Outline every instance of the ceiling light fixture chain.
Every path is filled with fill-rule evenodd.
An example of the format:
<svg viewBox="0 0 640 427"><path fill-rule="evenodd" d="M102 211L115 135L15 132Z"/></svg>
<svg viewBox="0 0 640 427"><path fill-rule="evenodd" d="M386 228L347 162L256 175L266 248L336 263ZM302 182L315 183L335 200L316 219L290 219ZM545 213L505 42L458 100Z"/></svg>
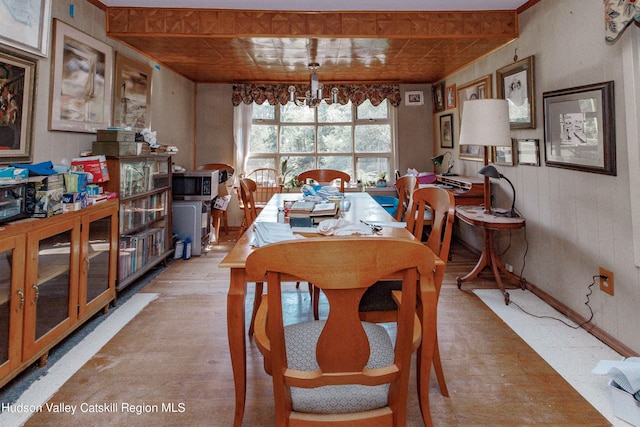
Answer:
<svg viewBox="0 0 640 427"><path fill-rule="evenodd" d="M290 95L290 101L295 103L298 106L303 106L305 105L311 108L316 108L323 100L327 102L336 103L338 102L338 89L335 87L331 89L331 97L325 98L323 96L324 85L319 82L317 71L321 66L317 63L310 63L307 67L311 70L310 83L310 90L306 91L306 97L299 97L295 95L296 89L294 85L290 85L288 88Z"/></svg>

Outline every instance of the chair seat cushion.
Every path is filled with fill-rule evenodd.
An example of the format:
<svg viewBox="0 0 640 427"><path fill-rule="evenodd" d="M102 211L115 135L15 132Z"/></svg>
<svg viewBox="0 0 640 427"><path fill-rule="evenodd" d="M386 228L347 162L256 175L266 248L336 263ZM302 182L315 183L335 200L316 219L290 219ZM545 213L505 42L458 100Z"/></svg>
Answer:
<svg viewBox="0 0 640 427"><path fill-rule="evenodd" d="M297 412L331 414L357 412L380 408L387 406L389 385L385 384L378 386L349 385L333 386L327 386L310 389L291 387L292 409ZM309 371L319 369L315 354L317 342L325 323L323 320L290 325L285 327L285 336L288 367L296 370ZM371 351L367 367L371 369L387 366L392 364L394 360L394 349L390 336L384 327L368 322L362 322L370 344Z"/></svg>
<svg viewBox="0 0 640 427"><path fill-rule="evenodd" d="M381 311L397 310L397 306L392 296L392 291L397 290L401 290L402 286L402 281L388 280L390 281L378 281L366 291L361 299L359 309L360 312Z"/></svg>

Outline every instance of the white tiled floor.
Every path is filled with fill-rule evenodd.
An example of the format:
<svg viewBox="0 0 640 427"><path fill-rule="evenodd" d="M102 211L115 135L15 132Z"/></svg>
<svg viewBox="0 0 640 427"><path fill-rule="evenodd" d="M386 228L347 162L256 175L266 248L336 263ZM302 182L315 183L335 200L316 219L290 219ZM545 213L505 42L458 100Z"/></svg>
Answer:
<svg viewBox="0 0 640 427"><path fill-rule="evenodd" d="M505 305L503 296L499 290L474 290L475 294L539 354L600 412L615 426L621 427L631 425L614 416L611 408L610 393L607 385L608 377L596 375L591 372L599 360L621 360L621 355L581 328L574 329L556 320L545 318L541 319L528 315L515 305L516 304L528 312L540 316L550 316L563 320L573 326L577 325L530 292L516 290L510 291L510 299L514 304Z"/></svg>

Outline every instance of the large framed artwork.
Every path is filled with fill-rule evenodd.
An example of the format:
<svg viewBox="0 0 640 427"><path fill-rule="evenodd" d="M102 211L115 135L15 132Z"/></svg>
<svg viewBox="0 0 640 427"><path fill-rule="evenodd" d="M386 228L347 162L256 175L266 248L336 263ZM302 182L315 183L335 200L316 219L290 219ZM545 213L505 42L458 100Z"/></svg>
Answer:
<svg viewBox="0 0 640 427"><path fill-rule="evenodd" d="M509 107L510 129L531 128L535 128L534 56L529 57L499 69L496 71L497 91L497 97L508 101Z"/></svg>
<svg viewBox="0 0 640 427"><path fill-rule="evenodd" d="M4 0L0 2L0 15L2 24L0 26L0 43L37 55L46 57L48 54L49 38L51 17L51 0Z"/></svg>
<svg viewBox="0 0 640 427"><path fill-rule="evenodd" d="M111 126L113 90L113 49L108 45L56 19L54 23L54 32L49 124L49 129L54 130L93 133L98 129L102 129Z"/></svg>
<svg viewBox="0 0 640 427"><path fill-rule="evenodd" d="M0 164L19 162L30 162L32 158L32 139L33 107L36 84L36 61L4 50L0 50Z"/></svg>
<svg viewBox="0 0 640 427"><path fill-rule="evenodd" d="M145 128L150 128L150 107L151 95L152 67L127 57L117 51L116 55L115 80L114 88L115 96L113 107L113 126L120 127L129 127L135 130L141 130Z"/></svg>
<svg viewBox="0 0 640 427"><path fill-rule="evenodd" d="M465 102L469 100L491 98L492 94L492 89L491 85L492 75L487 75L458 87L457 90L458 114L460 124L461 123L464 105ZM484 147L479 145L459 145L459 158L461 159L479 161L483 161L484 157Z"/></svg>
<svg viewBox="0 0 640 427"><path fill-rule="evenodd" d="M545 158L545 165L555 167L612 175L616 175L616 160L614 106L614 81L599 83L543 93L544 112Z"/></svg>

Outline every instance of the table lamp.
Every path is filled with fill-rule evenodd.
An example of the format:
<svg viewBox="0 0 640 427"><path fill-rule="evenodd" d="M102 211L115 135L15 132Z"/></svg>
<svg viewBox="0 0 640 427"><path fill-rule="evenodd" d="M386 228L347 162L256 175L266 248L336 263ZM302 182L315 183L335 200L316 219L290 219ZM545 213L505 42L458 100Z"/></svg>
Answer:
<svg viewBox="0 0 640 427"><path fill-rule="evenodd" d="M484 150L484 166L488 166L489 150L489 146L511 146L508 100L498 99L477 99L464 101L462 116L459 143L461 145L468 145L483 146ZM484 182L484 199L485 213L491 213L491 199L489 183L489 177L485 175Z"/></svg>
<svg viewBox="0 0 640 427"><path fill-rule="evenodd" d="M515 210L516 191L511 181L506 177L500 173L498 171L493 165L487 165L480 169L478 173L484 176L491 178L504 179L508 182L512 189L513 198L510 210L506 212L499 212L493 211L493 215L497 216L514 217L520 217Z"/></svg>
<svg viewBox="0 0 640 427"><path fill-rule="evenodd" d="M446 176L455 176L456 174L451 173L451 170L454 164L454 161L453 161L451 152L448 151L442 154L431 158L431 161L438 167L442 166L445 156L448 154L450 158L447 167L447 171L441 175Z"/></svg>

